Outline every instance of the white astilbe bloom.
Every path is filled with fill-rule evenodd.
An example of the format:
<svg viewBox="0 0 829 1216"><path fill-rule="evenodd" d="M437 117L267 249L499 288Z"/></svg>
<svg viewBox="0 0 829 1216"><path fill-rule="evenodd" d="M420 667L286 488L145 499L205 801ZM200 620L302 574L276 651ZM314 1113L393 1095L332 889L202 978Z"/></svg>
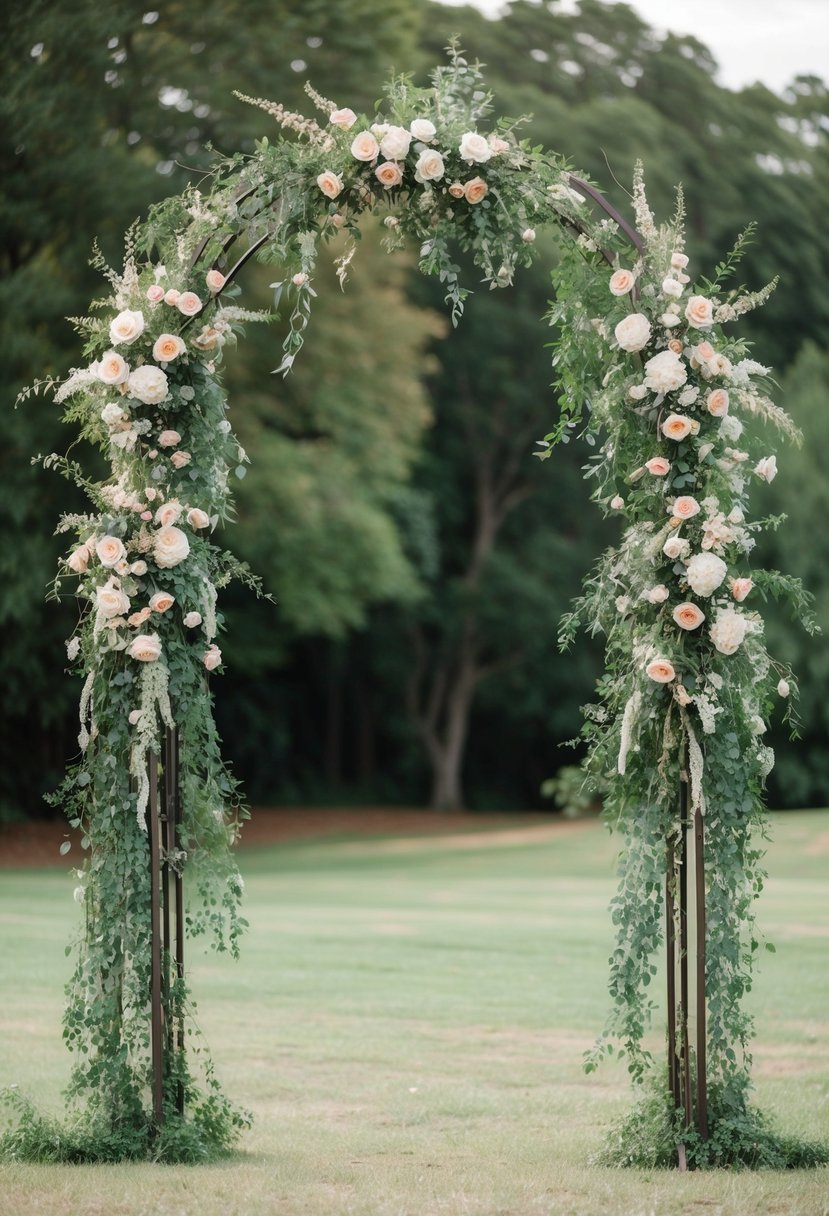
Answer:
<svg viewBox="0 0 829 1216"><path fill-rule="evenodd" d="M94 722L92 714L92 692L95 672L94 668L88 673L82 689L79 705L79 713L80 729L78 737L78 741L81 751L85 751L89 743L91 735L90 731L87 727L88 720L94 732Z"/></svg>
<svg viewBox="0 0 829 1216"><path fill-rule="evenodd" d="M621 725L620 738L620 745L617 763L617 770L620 775L624 775L626 771L626 761L631 744L633 731L638 718L641 702L641 694L637 689L626 703Z"/></svg>
<svg viewBox="0 0 829 1216"><path fill-rule="evenodd" d="M698 692L694 699L696 704L704 734L714 734L716 730L716 715L722 712L722 707L718 705L705 692Z"/></svg>
<svg viewBox="0 0 829 1216"><path fill-rule="evenodd" d="M704 765L704 757L686 711L681 710L683 724L688 744L688 764L690 781L691 803L692 811L700 810L701 815L705 814L706 807L703 787Z"/></svg>
<svg viewBox="0 0 829 1216"><path fill-rule="evenodd" d="M97 385L99 381L96 363L86 368L72 369L68 377L56 392L54 396L55 403L60 404L74 394L91 385Z"/></svg>
<svg viewBox="0 0 829 1216"><path fill-rule="evenodd" d="M158 661L145 664L141 670L141 688L140 713L136 725L133 744L130 750L130 772L137 785L136 817L140 828L146 832L145 818L150 791L147 760L147 755L150 750L158 747L158 716L170 730L175 727L169 696L168 683L168 670L164 662Z"/></svg>

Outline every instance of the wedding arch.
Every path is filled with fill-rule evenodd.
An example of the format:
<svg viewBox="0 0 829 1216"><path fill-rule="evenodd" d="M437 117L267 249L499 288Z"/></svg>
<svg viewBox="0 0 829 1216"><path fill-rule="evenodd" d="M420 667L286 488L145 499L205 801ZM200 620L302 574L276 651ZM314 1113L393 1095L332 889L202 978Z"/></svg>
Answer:
<svg viewBox="0 0 829 1216"><path fill-rule="evenodd" d="M795 678L766 654L756 601L769 593L789 595L810 628L807 598L796 581L749 565L760 522L748 520L748 487L776 475L775 457L752 432L758 418L793 436L795 428L769 397L769 370L751 358L745 341L726 329L770 294L725 287L745 247L745 236L708 280L687 274L681 193L672 222L657 227L636 170L633 228L557 156L529 146L516 122L494 119L480 73L454 47L428 89L394 78L375 122L306 90L326 118L322 125L268 101L247 98L277 120L285 135L218 163L207 190L191 189L156 206L128 235L122 272L98 262L112 293L78 321L86 362L63 382L39 381L22 396L52 390L70 422L108 458L112 472L99 483L67 456L43 458L90 497L90 513L62 517L58 530L77 536L53 588L75 575L82 613L66 651L81 676L79 756L54 799L82 835L86 857L75 894L85 914L63 1034L76 1057L69 1095L85 1102L84 1115L59 1141L33 1107L18 1099L18 1128L3 1141L6 1154L54 1159L198 1161L229 1148L248 1119L222 1093L208 1057L195 1047L184 961L185 936L208 935L218 950L238 951L242 885L232 850L244 812L219 752L208 675L223 666L217 639L217 592L234 576L258 586L246 568L210 540L216 526L230 518L230 483L248 459L232 432L220 375L223 351L243 324L265 318L237 305L239 270L257 254L281 267L274 303L290 314L280 371L287 374L300 351L311 311L319 243L344 239L336 273L345 282L361 215L381 212L389 250L416 241L421 271L439 277L455 324L466 299L454 250L469 252L491 288L505 287L532 260L537 226L553 223L564 234L550 317L558 332L554 362L562 416L535 454L548 459L557 443L583 433L594 447L588 471L597 505L624 520L623 539L600 559L561 634L566 646L581 623L607 637L607 664L597 704L586 707L587 777L602 793L608 821L622 836L619 890L611 909L618 936L609 967L613 1012L585 1067L620 1049L636 1082L655 1076L654 1093L611 1141L608 1159L620 1162L789 1164L826 1155L776 1138L749 1104L751 1020L742 1007L757 949L751 907L762 886L763 783L774 759L762 736L775 695L790 714ZM656 950L667 949L668 1068L657 1068L646 1045ZM696 962L689 976L689 924L696 919Z"/></svg>

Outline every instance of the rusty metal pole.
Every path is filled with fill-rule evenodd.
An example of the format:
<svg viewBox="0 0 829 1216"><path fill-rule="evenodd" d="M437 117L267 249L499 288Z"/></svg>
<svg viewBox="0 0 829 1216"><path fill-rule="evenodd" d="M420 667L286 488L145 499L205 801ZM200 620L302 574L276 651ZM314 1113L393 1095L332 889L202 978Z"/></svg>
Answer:
<svg viewBox="0 0 829 1216"><path fill-rule="evenodd" d="M184 940L185 936L183 882L178 856L180 837L181 803L179 781L179 733L177 729L168 729L166 737L167 761L169 772L170 800L168 806L171 828L171 848L174 854L173 871L175 918L175 974L178 981L184 978ZM171 1027L170 1050L173 1050L173 1033L175 1036L175 1050L182 1056L185 1048L184 1011L178 998L171 1010L171 1017L174 1023ZM176 1104L179 1115L184 1113L184 1083L179 1079L176 1090Z"/></svg>
<svg viewBox="0 0 829 1216"><path fill-rule="evenodd" d="M706 902L704 848L704 822L701 808L697 806L694 813L696 897L696 932L697 936L696 963L697 1050L696 1057L697 1125L701 1138L706 1141L709 1135L708 1116L706 970Z"/></svg>
<svg viewBox="0 0 829 1216"><path fill-rule="evenodd" d="M158 796L158 757L151 751L148 760L149 792L148 821L150 880L150 891L151 973L150 978L152 1086L154 1122L157 1128L163 1123L164 1115L163 1091L164 1087L164 1051L163 1030L160 883L160 834Z"/></svg>
<svg viewBox="0 0 829 1216"><path fill-rule="evenodd" d="M666 978L667 984L668 1080L674 1107L680 1106L679 1077L677 1053L676 990L676 909L675 891L676 875L676 856L673 838L668 841L666 872Z"/></svg>
<svg viewBox="0 0 829 1216"><path fill-rule="evenodd" d="M679 887L680 973L680 1008L679 1012L682 1047L681 1074L682 1103L685 1110L686 1127L691 1127L693 1117L691 1083L689 1021L688 907L688 785L684 765L680 780L680 811L681 831Z"/></svg>

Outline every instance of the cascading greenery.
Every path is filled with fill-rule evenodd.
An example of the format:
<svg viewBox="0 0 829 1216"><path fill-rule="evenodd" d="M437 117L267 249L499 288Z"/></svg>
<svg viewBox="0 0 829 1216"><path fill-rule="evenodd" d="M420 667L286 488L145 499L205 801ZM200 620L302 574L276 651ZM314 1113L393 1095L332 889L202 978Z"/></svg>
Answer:
<svg viewBox="0 0 829 1216"><path fill-rule="evenodd" d="M288 373L302 346L312 304L315 260L320 241L345 240L337 270L344 283L365 210L384 211L388 249L416 242L421 270L440 277L456 323L466 296L453 250L469 251L491 288L510 285L516 267L531 261L536 225L553 222L579 239L566 245L556 278L557 368L565 414L543 453L577 429L589 402L588 440L602 429L608 436L590 469L599 502L630 521L620 548L604 556L564 634L586 618L609 637L603 703L587 712L592 773L606 781L607 812L625 835L621 887L613 912L620 934L610 973L615 1009L608 1033L624 1039L635 1079L643 1079L650 1061L641 1041L652 1007L646 995L660 930L666 840L678 831L674 804L682 744L688 748L694 801L706 801L712 868L709 953L712 1053L723 1112L746 1113L748 1021L740 1011L755 945L744 933L751 898L763 881L753 830L763 824L759 790L771 761L760 731L777 672L762 649L759 615L737 608L751 588L746 566L757 526L746 523L747 453L733 447L743 430L737 412L783 420L764 394L764 371L720 328L763 296L715 297L719 283L702 284L682 314L685 275L679 224L657 231L637 187L637 219L647 252L630 270L616 269L609 287L600 251L623 248L616 224L586 219L563 162L520 139L520 121L493 121L480 74L454 47L428 90L395 78L375 122L308 92L328 118L323 127L272 102L255 100L287 133L218 164L209 186L163 202L130 234L122 273L103 266L112 293L77 322L88 361L61 384L40 381L24 397L51 389L70 422L110 460L111 476L93 483L75 461L52 455L43 459L87 492L91 513L63 518L58 528L78 538L53 588L76 575L80 618L67 655L83 679L79 760L54 798L84 835L85 860L75 893L86 913L65 1019L65 1036L77 1059L69 1095L87 1103L71 1125L56 1125L16 1098L17 1123L1 1143L6 1157L44 1160L203 1160L228 1150L247 1119L222 1094L205 1053L198 1078L181 1050L172 1054L161 1126L150 1115L148 795L147 760L172 722L179 729L183 832L175 866L186 879L190 935L209 934L217 949L239 950L241 881L231 852L244 812L219 754L207 675L220 667L218 590L235 576L259 589L251 573L210 539L219 523L232 520L231 476L243 477L247 458L232 433L220 379L223 351L247 323L268 318L237 307L231 250L244 247L281 267L274 303L290 316L280 371ZM805 602L795 583L755 572L754 595L783 588ZM191 1011L185 982L174 983L166 1016ZM774 467L766 457L753 471L769 479ZM182 1085L186 1115L178 1116L174 1095Z"/></svg>

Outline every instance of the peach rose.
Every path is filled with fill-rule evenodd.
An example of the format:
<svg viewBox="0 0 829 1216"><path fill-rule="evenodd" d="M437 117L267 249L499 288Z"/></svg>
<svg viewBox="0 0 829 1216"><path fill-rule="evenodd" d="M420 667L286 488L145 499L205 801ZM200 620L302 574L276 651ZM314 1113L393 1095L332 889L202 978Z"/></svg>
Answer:
<svg viewBox="0 0 829 1216"><path fill-rule="evenodd" d="M176 302L176 306L183 315L190 317L197 315L202 309L202 302L198 296L193 292L187 291L178 296Z"/></svg>
<svg viewBox="0 0 829 1216"><path fill-rule="evenodd" d="M161 643L157 633L147 635L139 635L132 641L127 649L127 654L138 661L145 662L157 661L161 654Z"/></svg>
<svg viewBox="0 0 829 1216"><path fill-rule="evenodd" d="M723 417L728 413L729 403L729 394L725 389L719 388L711 391L706 398L706 407L709 413L715 417Z"/></svg>
<svg viewBox="0 0 829 1216"><path fill-rule="evenodd" d="M210 518L206 512L198 508L191 508L187 514L187 521L191 527L197 530L207 528L210 522Z"/></svg>
<svg viewBox="0 0 829 1216"><path fill-rule="evenodd" d="M458 199L464 197L464 187L462 183L458 182L454 182L448 186L448 192L451 197Z"/></svg>
<svg viewBox="0 0 829 1216"><path fill-rule="evenodd" d="M357 120L357 115L351 108L341 108L333 111L329 116L330 123L339 127L344 130L349 130Z"/></svg>
<svg viewBox="0 0 829 1216"><path fill-rule="evenodd" d="M749 577L742 577L732 580L731 585L731 593L736 602L743 602L753 587L753 580Z"/></svg>
<svg viewBox="0 0 829 1216"><path fill-rule="evenodd" d="M165 430L160 433L158 439L159 446L164 448L173 447L180 443L182 438L180 433L174 430Z"/></svg>
<svg viewBox="0 0 829 1216"><path fill-rule="evenodd" d="M615 327L614 334L620 348L630 353L638 352L646 346L651 336L651 326L646 316L641 313L633 313L622 319Z"/></svg>
<svg viewBox="0 0 829 1216"><path fill-rule="evenodd" d="M691 327L699 329L709 328L713 323L713 304L708 298L701 296L691 296L685 310L685 317Z"/></svg>
<svg viewBox="0 0 829 1216"><path fill-rule="evenodd" d="M478 176L464 183L464 195L467 202L474 205L482 201L488 192L488 186L486 182Z"/></svg>
<svg viewBox="0 0 829 1216"><path fill-rule="evenodd" d="M112 568L125 557L126 550L121 540L113 535L104 535L97 543L95 547L96 553L102 565L108 568Z"/></svg>
<svg viewBox="0 0 829 1216"><path fill-rule="evenodd" d="M351 143L350 150L355 159L364 162L371 162L378 156L379 150L379 144L376 138L370 131L364 130L357 134Z"/></svg>
<svg viewBox="0 0 829 1216"><path fill-rule="evenodd" d="M685 495L677 498L669 509L671 514L681 520L686 520L691 518L698 514L700 510L700 505L694 497L689 495Z"/></svg>
<svg viewBox="0 0 829 1216"><path fill-rule="evenodd" d="M692 630L697 628L705 619L705 615L697 605L691 602L683 602L674 609L672 616L675 623L685 630Z"/></svg>
<svg viewBox="0 0 829 1216"><path fill-rule="evenodd" d="M214 670L222 664L222 653L220 649L216 644L212 644L205 653L203 657L203 661L205 668L209 671Z"/></svg>
<svg viewBox="0 0 829 1216"><path fill-rule="evenodd" d="M125 383L129 375L129 367L121 355L113 351L107 351L102 357L98 365L98 378L104 383L110 385L119 385Z"/></svg>
<svg viewBox="0 0 829 1216"><path fill-rule="evenodd" d="M171 455L170 459L175 469L179 470L191 462L192 457L190 453L185 451L176 451Z"/></svg>
<svg viewBox="0 0 829 1216"><path fill-rule="evenodd" d="M663 422L661 428L663 434L668 438L678 442L686 438L693 431L693 425L692 420L684 416L672 412Z"/></svg>
<svg viewBox="0 0 829 1216"><path fill-rule="evenodd" d="M146 298L152 303L155 304L161 302L164 298L164 289L158 284L153 284L148 287L146 294Z"/></svg>
<svg viewBox="0 0 829 1216"><path fill-rule="evenodd" d="M175 602L175 597L167 592L159 591L154 594L149 601L149 607L152 612L163 613L169 610Z"/></svg>
<svg viewBox="0 0 829 1216"><path fill-rule="evenodd" d="M316 179L317 185L326 197L332 200L336 199L343 190L343 178L332 171L328 170L320 174Z"/></svg>
<svg viewBox="0 0 829 1216"><path fill-rule="evenodd" d="M646 673L650 679L658 683L666 684L675 679L676 673L672 664L666 659L659 658L651 661L646 667Z"/></svg>
<svg viewBox="0 0 829 1216"><path fill-rule="evenodd" d="M611 276L609 282L609 290L615 296L622 296L629 293L632 289L635 283L635 276L630 270L621 268L615 271Z"/></svg>
<svg viewBox="0 0 829 1216"><path fill-rule="evenodd" d="M655 457L648 460L645 464L645 468L654 476L666 476L670 470L671 464L666 458L660 457Z"/></svg>
<svg viewBox="0 0 829 1216"><path fill-rule="evenodd" d="M114 345L123 344L132 344L140 336L144 329L144 320L143 315L140 311L124 310L111 321L109 329L110 340Z"/></svg>
<svg viewBox="0 0 829 1216"><path fill-rule="evenodd" d="M207 273L205 277L206 286L211 293L214 294L221 290L225 284L226 280L225 276L218 269L211 268Z"/></svg>
<svg viewBox="0 0 829 1216"><path fill-rule="evenodd" d="M165 332L159 336L153 347L153 358L158 362L170 362L185 352L186 348L185 344L180 337Z"/></svg>
<svg viewBox="0 0 829 1216"><path fill-rule="evenodd" d="M392 161L386 161L377 166L375 170L375 175L385 190L393 188L401 183L403 175L399 165Z"/></svg>
<svg viewBox="0 0 829 1216"><path fill-rule="evenodd" d="M129 616L127 623L132 628L138 628L152 615L152 611L150 607L147 606Z"/></svg>

